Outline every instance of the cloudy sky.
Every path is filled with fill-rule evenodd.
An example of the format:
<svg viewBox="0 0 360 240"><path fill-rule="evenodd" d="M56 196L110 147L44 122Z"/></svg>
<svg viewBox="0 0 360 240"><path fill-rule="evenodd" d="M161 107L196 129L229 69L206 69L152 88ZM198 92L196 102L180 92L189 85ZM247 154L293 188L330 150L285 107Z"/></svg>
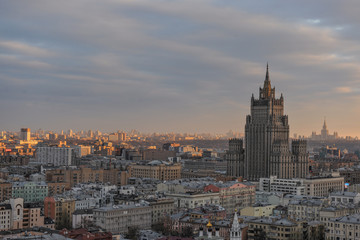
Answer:
<svg viewBox="0 0 360 240"><path fill-rule="evenodd" d="M263 0L232 1L224 0L140 0L12 1L0 0L0 94L1 102L0 129L17 130L21 127L52 129L99 129L104 131L136 129L147 132L211 132L244 131L245 118L249 111L251 93L258 97L258 88L263 84L267 60L270 68L270 77L279 97L282 92L285 99L285 112L289 117L291 132L309 136L314 129L319 132L325 116L330 131L337 130L340 135L360 135L360 4L358 0L346 1L324 0L315 1Z"/></svg>

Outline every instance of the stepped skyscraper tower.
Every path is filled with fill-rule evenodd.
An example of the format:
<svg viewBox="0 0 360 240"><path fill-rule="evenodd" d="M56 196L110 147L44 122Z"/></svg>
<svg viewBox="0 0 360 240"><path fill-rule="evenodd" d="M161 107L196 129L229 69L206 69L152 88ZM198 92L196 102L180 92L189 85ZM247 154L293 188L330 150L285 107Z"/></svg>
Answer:
<svg viewBox="0 0 360 240"><path fill-rule="evenodd" d="M292 140L290 152L288 115L284 115L284 99L282 93L280 98L276 98L275 91L275 87L272 88L270 79L268 66L267 66L265 79L263 88L259 88L259 98L255 99L253 94L251 100L251 113L246 117L245 134L245 155L244 157L241 150L242 146L233 147L228 153L228 175L239 175L243 176L247 179L256 181L264 177L269 177L274 174L279 178L305 178L308 172L308 156L306 148L306 141L300 140ZM230 140L232 145L242 145L242 141L238 143L233 139ZM239 169L234 171L234 167Z"/></svg>

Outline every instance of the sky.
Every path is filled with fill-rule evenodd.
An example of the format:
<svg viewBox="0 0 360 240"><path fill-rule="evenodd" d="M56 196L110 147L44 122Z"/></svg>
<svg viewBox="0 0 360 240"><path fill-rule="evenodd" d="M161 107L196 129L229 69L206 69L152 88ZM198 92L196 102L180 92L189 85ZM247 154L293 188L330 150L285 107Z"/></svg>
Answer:
<svg viewBox="0 0 360 240"><path fill-rule="evenodd" d="M138 0L12 1L0 0L0 113L0 130L18 130L22 127L49 129L90 129L108 131L137 129L146 132L197 132L224 133L230 130L244 132L245 119L250 110L250 100L252 93L258 98L259 87L263 84L267 61L269 65L270 78L278 96L283 93L285 101L285 113L289 116L290 132L310 136L312 131L320 132L325 116L330 133L336 131L342 136L360 136L360 14L360 2L356 0L343 1L327 0L310 1L268 0Z"/></svg>

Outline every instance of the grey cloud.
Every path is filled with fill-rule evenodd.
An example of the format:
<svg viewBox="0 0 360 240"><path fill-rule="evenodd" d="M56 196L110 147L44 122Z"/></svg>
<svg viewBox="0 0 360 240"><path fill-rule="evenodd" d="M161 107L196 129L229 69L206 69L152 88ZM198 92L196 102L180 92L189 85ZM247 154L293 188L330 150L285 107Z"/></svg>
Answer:
<svg viewBox="0 0 360 240"><path fill-rule="evenodd" d="M79 1L66 2L60 1L5 2L0 9L0 64L0 83L4 86L2 99L12 104L0 107L4 112L11 105L11 111L6 111L13 117L19 117L25 112L37 123L30 127L69 128L102 128L95 126L105 124L107 129L130 128L170 131L226 131L230 128L242 131L251 93L256 93L264 78L266 61L270 62L271 79L278 91L285 94L287 111L296 130L309 135L314 126L302 124L301 116L311 115L315 118L322 118L331 108L326 106L321 113L315 109L325 102L329 106L337 101L348 102L341 91L353 85L359 87L358 53L359 44L357 35L348 33L358 28L358 17L353 9L356 2L346 4L333 1L324 6L324 1L298 3L283 1L243 1L239 2L198 0L167 1L163 0L109 1ZM18 124L26 125L30 120L21 122L3 121L1 128L16 128ZM46 110L49 114L34 114L40 109ZM57 121L67 118L61 125L57 127ZM19 111L26 106L34 110ZM320 19L316 22L306 21L310 19ZM344 25L342 31L335 28ZM339 4L345 5L338 10Z"/></svg>

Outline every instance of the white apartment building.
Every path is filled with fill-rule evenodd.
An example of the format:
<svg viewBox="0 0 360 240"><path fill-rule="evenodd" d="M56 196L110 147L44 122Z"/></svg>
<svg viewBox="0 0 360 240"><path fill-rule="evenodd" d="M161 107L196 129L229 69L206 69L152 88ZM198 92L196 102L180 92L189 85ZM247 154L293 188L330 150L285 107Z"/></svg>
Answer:
<svg viewBox="0 0 360 240"><path fill-rule="evenodd" d="M304 183L302 179L279 179L275 176L271 176L270 178L260 178L259 186L259 190L261 191L272 192L276 192L289 193L295 195L305 195L305 188Z"/></svg>
<svg viewBox="0 0 360 240"><path fill-rule="evenodd" d="M56 166L67 166L72 165L72 162L75 156L73 148L63 147L38 147L36 150L35 156L36 162L42 163L45 164L50 164Z"/></svg>
<svg viewBox="0 0 360 240"><path fill-rule="evenodd" d="M332 176L319 177L315 177L299 179L279 179L275 176L271 176L270 178L261 178L259 184L259 191L290 193L296 195L319 196L323 196L327 197L332 192L344 192L344 178L337 175L330 175Z"/></svg>

